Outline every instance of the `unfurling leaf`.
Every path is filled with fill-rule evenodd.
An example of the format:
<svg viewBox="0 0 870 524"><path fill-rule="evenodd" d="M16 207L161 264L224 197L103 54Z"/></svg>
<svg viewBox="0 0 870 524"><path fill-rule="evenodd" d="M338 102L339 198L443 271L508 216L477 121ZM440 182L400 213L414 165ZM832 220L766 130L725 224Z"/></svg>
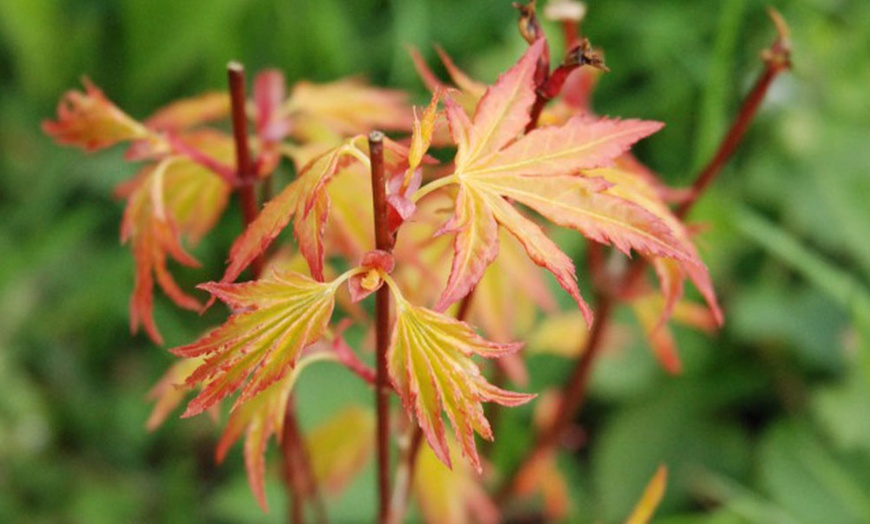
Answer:
<svg viewBox="0 0 870 524"><path fill-rule="evenodd" d="M450 467L451 462L441 411L446 413L465 456L478 472L482 471L474 440L474 432L492 441L493 435L483 412L482 402L494 402L507 406L520 405L532 399L533 395L505 391L489 383L470 357L477 355L491 358L511 354L520 348L520 344L499 344L485 340L474 332L468 324L431 310L413 305L397 295L397 316L388 353L388 366L391 380L409 415L416 419L436 455Z"/></svg>
<svg viewBox="0 0 870 524"><path fill-rule="evenodd" d="M173 349L173 353L184 358L203 357L207 360L186 380L188 386L203 385L201 393L190 402L183 416L187 417L196 415L242 387L241 393L234 406L242 404L287 375L295 364L303 348L321 338L326 329L333 310L335 299L334 294L341 281L322 284L294 271L276 272L264 279L240 284L209 283L199 286L233 308L235 312L223 325L191 344Z"/></svg>
<svg viewBox="0 0 870 524"><path fill-rule="evenodd" d="M454 216L444 229L456 231L454 242L455 257L446 288L435 309L442 310L468 293L481 278L485 269L496 258L498 245L496 224L503 227L520 241L530 258L553 273L559 283L575 300L590 323L592 314L579 292L572 262L543 232L540 227L514 208L508 201L524 204L556 224L574 229L594 241L610 244L627 253L633 249L645 254L681 259L691 258L668 226L641 206L608 193L610 184L603 180L585 175L585 171L610 164L636 141L658 130L662 124L633 120L624 121L575 117L558 127L539 128L523 135L535 97L534 75L544 44L540 40L532 45L516 65L503 75L483 96L472 119L450 98L445 99L446 112L453 138L458 147L454 174L438 184L454 183L459 185Z"/></svg>
<svg viewBox="0 0 870 524"><path fill-rule="evenodd" d="M86 78L82 80L86 91L68 91L57 107L58 121L45 121L42 129L60 143L77 146L92 151L108 147L122 141L128 141L146 138L151 133L145 127L122 111L104 96L103 92Z"/></svg>

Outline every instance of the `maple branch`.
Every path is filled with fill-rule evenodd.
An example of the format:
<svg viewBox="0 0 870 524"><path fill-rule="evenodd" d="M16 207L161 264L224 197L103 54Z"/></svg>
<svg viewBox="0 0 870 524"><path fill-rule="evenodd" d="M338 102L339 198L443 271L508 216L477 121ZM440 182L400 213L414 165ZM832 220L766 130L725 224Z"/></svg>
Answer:
<svg viewBox="0 0 870 524"><path fill-rule="evenodd" d="M387 354L390 331L390 291L388 286L381 286L376 293L376 383L375 392L377 411L377 425L376 432L378 467L379 511L379 522L384 523L389 522L390 509L389 446L389 387L387 363ZM384 169L383 146L384 134L374 130L368 137L371 167L376 249L392 252L393 240L388 230L386 192L386 182Z"/></svg>
<svg viewBox="0 0 870 524"><path fill-rule="evenodd" d="M227 67L231 101L233 135L235 144L237 177L239 184L237 188L246 227L254 221L258 213L258 207L254 187L256 176L252 168L250 150L248 140L248 128L245 107L246 100L244 67L239 62L230 62ZM264 264L263 256L259 256L252 262L252 270L256 279L261 274Z"/></svg>
<svg viewBox="0 0 870 524"><path fill-rule="evenodd" d="M769 48L762 52L762 58L766 66L742 104L738 114L713 157L696 178L686 198L680 203L675 212L677 218L684 218L707 189L718 176L743 139L772 83L779 74L791 68L791 47L788 28L780 14L770 7L768 12L777 30L777 37Z"/></svg>

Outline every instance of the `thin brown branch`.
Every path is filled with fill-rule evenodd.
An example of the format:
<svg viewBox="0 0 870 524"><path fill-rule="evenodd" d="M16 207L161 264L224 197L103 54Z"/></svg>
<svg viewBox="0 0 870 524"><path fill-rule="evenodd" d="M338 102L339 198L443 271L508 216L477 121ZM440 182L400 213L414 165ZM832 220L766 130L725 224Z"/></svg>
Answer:
<svg viewBox="0 0 870 524"><path fill-rule="evenodd" d="M390 459L389 455L390 417L389 401L390 397L387 363L387 354L390 330L390 292L387 286L382 286L376 293L376 385L375 390L377 413L377 452L378 466L377 470L379 501L379 523L389 523L390 507ZM375 235L376 248L390 253L394 244L388 229L387 217L386 184L383 153L383 133L374 130L368 137L370 151Z"/></svg>

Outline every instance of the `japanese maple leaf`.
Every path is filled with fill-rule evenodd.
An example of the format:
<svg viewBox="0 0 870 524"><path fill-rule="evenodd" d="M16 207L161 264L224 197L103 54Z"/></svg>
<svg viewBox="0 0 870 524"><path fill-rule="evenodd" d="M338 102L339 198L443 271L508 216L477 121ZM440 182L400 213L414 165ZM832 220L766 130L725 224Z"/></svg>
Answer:
<svg viewBox="0 0 870 524"><path fill-rule="evenodd" d="M427 192L451 183L459 186L454 215L443 229L456 232L454 243L455 255L446 287L435 309L441 310L470 292L498 253L497 228L503 227L516 237L534 262L552 272L558 282L575 300L590 323L593 315L579 292L572 262L544 233L538 225L513 206L512 202L524 204L555 224L575 229L591 240L613 245L626 253L631 249L647 254L683 259L691 258L667 225L640 205L606 193L611 184L599 178L584 176L581 171L608 165L638 140L660 129L661 123L635 120L590 119L580 116L572 118L562 126L540 128L523 135L535 97L534 72L544 44L538 40L513 67L488 89L471 119L455 102L445 98L446 113L457 149L454 173L423 188L418 198Z"/></svg>
<svg viewBox="0 0 870 524"><path fill-rule="evenodd" d="M203 385L202 390L189 404L183 416L194 416L241 388L241 393L234 406L242 404L287 375L293 368L302 350L308 345L320 339L327 328L335 303L334 293L342 280L326 283L318 282L298 273L290 271L276 272L270 276L256 281L239 284L207 283L199 286L229 305L236 311L224 324L191 344L170 350L183 358L204 357L205 361L186 381L187 386Z"/></svg>
<svg viewBox="0 0 870 524"><path fill-rule="evenodd" d="M449 467L451 462L441 411L446 413L465 456L480 474L482 468L474 440L474 432L491 441L493 436L483 411L482 402L494 402L507 406L520 405L532 399L534 395L505 391L489 383L472 360L472 354L494 359L518 351L522 344L500 344L483 339L467 324L427 308L414 306L397 294L396 319L388 352L388 369L391 380L407 412L416 419L434 452Z"/></svg>

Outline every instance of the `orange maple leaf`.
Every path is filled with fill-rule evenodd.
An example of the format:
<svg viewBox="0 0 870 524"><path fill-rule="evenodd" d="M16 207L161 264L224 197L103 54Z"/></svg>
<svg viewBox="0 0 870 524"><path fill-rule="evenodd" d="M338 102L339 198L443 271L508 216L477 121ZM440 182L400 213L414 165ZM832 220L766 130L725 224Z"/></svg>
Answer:
<svg viewBox="0 0 870 524"><path fill-rule="evenodd" d="M469 292L498 254L497 227L503 227L520 241L530 258L553 273L559 283L575 300L590 323L592 312L580 295L572 261L544 233L539 226L513 207L508 200L522 203L556 224L577 230L592 240L613 245L627 253L631 249L644 253L680 259L691 258L668 226L641 206L608 193L611 184L599 178L586 176L583 171L608 165L638 140L660 129L661 123L632 120L589 119L578 115L559 127L540 128L523 135L535 97L534 73L544 42L538 41L530 47L523 57L488 90L481 100L472 119L448 97L444 100L453 138L458 147L454 173L423 187L414 197L419 199L432 190L451 184L459 185L453 218L445 225L444 231L455 231L454 247L455 255L449 279L436 309L442 310Z"/></svg>

